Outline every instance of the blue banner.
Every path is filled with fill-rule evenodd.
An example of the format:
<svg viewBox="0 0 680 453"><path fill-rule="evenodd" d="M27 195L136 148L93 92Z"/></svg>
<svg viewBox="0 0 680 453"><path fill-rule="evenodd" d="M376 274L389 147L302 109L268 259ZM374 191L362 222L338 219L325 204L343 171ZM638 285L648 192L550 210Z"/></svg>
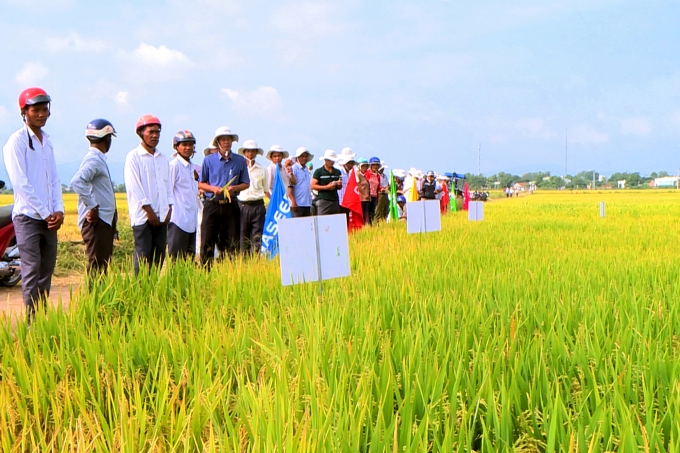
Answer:
<svg viewBox="0 0 680 453"><path fill-rule="evenodd" d="M275 176L272 192L267 211L263 230L261 252L264 255L272 259L277 255L279 250L278 235L278 220L292 217L290 200L288 197L279 171L277 169Z"/></svg>

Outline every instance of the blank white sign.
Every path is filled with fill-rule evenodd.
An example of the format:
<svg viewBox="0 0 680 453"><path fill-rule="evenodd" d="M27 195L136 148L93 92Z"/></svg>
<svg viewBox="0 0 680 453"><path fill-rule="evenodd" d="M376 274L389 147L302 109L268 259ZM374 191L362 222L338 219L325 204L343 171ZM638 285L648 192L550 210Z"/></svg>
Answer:
<svg viewBox="0 0 680 453"><path fill-rule="evenodd" d="M440 202L437 200L424 200L426 201L407 202L407 233L419 233L441 231L441 221Z"/></svg>
<svg viewBox="0 0 680 453"><path fill-rule="evenodd" d="M316 218L318 226L319 257L317 259L317 243L315 235L315 217L281 219L278 223L279 245L279 251L282 285L286 286L306 282L314 282L319 280L319 270L322 280L350 276L350 265L346 217L343 213L338 215L320 216ZM320 270L318 266L319 260L321 264Z"/></svg>
<svg viewBox="0 0 680 453"><path fill-rule="evenodd" d="M468 205L468 217L469 221L480 221L484 220L484 202L475 202L471 201Z"/></svg>

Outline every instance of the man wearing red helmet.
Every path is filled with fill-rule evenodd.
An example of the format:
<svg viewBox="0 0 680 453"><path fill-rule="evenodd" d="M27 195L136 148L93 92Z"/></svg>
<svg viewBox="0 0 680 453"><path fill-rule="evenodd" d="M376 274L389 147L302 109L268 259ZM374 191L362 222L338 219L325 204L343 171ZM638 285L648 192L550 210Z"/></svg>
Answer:
<svg viewBox="0 0 680 453"><path fill-rule="evenodd" d="M167 242L167 225L170 219L174 199L169 179L169 167L167 159L156 148L159 141L161 126L160 120L152 115L144 115L137 122L136 131L141 140L140 145L127 154L124 169L124 173L130 219L135 244L134 265L135 274L139 273L139 260L144 261L151 267L161 267L165 257Z"/></svg>
<svg viewBox="0 0 680 453"><path fill-rule="evenodd" d="M19 105L25 125L10 136L3 149L4 161L14 192L14 205L12 214L17 243L22 261L22 289L24 302L27 307L29 323L33 316L37 305L45 302L49 294L57 253L57 230L62 226L64 207L61 194L61 182L57 173L52 144L47 133L42 129L50 115L50 107L51 99L42 88L28 88L19 95Z"/></svg>

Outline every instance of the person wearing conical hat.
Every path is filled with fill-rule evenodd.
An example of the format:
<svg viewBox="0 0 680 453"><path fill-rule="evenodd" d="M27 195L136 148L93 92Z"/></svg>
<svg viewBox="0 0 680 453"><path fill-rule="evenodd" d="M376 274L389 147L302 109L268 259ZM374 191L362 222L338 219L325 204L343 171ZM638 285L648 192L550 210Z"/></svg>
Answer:
<svg viewBox="0 0 680 453"><path fill-rule="evenodd" d="M262 237L266 214L264 199L270 190L267 180L266 169L255 160L257 155L262 155L263 151L254 140L246 140L237 153L246 157L250 182L250 187L240 193L238 197L241 213L241 228L240 245L241 253L255 256L260 252Z"/></svg>

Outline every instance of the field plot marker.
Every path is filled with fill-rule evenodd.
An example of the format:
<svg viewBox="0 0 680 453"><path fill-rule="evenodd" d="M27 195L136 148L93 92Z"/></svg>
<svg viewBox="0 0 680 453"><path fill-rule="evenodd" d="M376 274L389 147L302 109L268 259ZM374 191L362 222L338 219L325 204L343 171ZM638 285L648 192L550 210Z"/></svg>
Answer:
<svg viewBox="0 0 680 453"><path fill-rule="evenodd" d="M605 203L606 202L602 201L600 203L600 217L603 218L605 217Z"/></svg>
<svg viewBox="0 0 680 453"><path fill-rule="evenodd" d="M407 233L425 233L437 231L441 231L441 214L439 201L435 200L425 200L427 201L407 202Z"/></svg>
<svg viewBox="0 0 680 453"><path fill-rule="evenodd" d="M279 254L282 285L287 286L295 284L319 281L319 294L323 293L322 280L350 276L351 272L350 267L348 236L345 214L334 215L299 218L280 219L278 225L279 240L280 245Z"/></svg>
<svg viewBox="0 0 680 453"><path fill-rule="evenodd" d="M469 201L468 218L469 221L484 221L484 202L477 202Z"/></svg>

